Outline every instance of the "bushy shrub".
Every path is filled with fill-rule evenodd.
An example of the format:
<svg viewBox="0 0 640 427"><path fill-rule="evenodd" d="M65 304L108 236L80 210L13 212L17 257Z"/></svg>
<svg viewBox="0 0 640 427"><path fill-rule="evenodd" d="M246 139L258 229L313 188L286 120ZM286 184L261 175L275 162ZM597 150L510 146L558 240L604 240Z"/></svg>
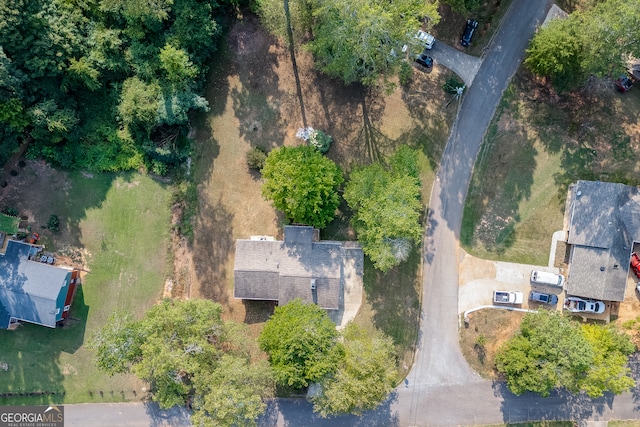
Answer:
<svg viewBox="0 0 640 427"><path fill-rule="evenodd" d="M13 207L6 207L2 209L2 213L9 216L17 217L18 215L19 214L17 209Z"/></svg>
<svg viewBox="0 0 640 427"><path fill-rule="evenodd" d="M54 214L51 214L47 223L47 228L52 231L56 232L59 231L59 226L60 222L58 216Z"/></svg>
<svg viewBox="0 0 640 427"><path fill-rule="evenodd" d="M326 134L320 130L313 130L310 134L308 140L308 144L318 149L322 153L326 153L329 149L331 145L332 141L332 137Z"/></svg>
<svg viewBox="0 0 640 427"><path fill-rule="evenodd" d="M267 156L263 148L261 147L253 147L247 152L246 156L247 166L252 170L256 170L260 171L264 167Z"/></svg>
<svg viewBox="0 0 640 427"><path fill-rule="evenodd" d="M443 90L448 93L452 94L456 94L458 90L458 88L464 87L464 83L459 80L455 77L449 77L443 85Z"/></svg>

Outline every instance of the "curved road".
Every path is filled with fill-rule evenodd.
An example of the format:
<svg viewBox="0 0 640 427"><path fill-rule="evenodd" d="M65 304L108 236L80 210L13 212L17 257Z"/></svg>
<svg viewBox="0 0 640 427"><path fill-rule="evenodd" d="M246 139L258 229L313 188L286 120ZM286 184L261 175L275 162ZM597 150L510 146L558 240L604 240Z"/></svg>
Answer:
<svg viewBox="0 0 640 427"><path fill-rule="evenodd" d="M501 384L483 380L471 370L461 354L458 338L458 285L459 237L464 203L475 159L483 137L508 82L519 66L528 41L546 14L548 0L514 0L474 77L475 69L463 76L466 82L473 81L464 98L442 158L430 199L427 231L424 244L425 270L423 289L423 308L416 360L406 380L381 407L360 417L350 416L323 419L314 414L310 404L300 399L276 399L270 402L266 413L258 422L263 426L449 426L559 419L589 420L634 419L640 416L640 388L616 397L608 396L595 400L560 392L546 399L533 394L516 397ZM172 412L159 411L154 405L132 404L65 405L68 426L76 425L111 426L190 426L186 412L179 408ZM631 363L635 378L640 378L640 361L634 359ZM444 47L433 56L453 54ZM471 67L476 69L477 64L471 60Z"/></svg>

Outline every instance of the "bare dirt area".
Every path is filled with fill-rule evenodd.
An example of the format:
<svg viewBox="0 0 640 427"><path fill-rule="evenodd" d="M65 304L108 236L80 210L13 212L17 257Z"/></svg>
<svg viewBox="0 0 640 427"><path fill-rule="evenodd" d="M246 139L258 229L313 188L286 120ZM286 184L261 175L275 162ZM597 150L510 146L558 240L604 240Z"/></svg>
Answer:
<svg viewBox="0 0 640 427"><path fill-rule="evenodd" d="M460 333L461 338L460 342L462 351L466 359L473 369L486 379L496 379L500 376L495 367L495 354L502 344L515 334L519 328L525 313L487 309L470 314L468 325L462 327Z"/></svg>
<svg viewBox="0 0 640 427"><path fill-rule="evenodd" d="M211 74L207 97L212 111L197 118L194 132L198 149L194 161L199 202L194 241L188 252L179 241L179 253L175 253L181 279L191 284L189 296L210 298L223 304L227 317L248 323L257 331L273 309L272 303L242 302L233 298L233 268L236 239L259 235L279 236L285 220L261 197L261 175L247 169L245 154L251 147L262 147L267 151L283 145L297 145L304 142L295 137L297 130L305 125L320 129L333 137L333 143L327 155L341 166L346 173L354 166L382 159L400 144L408 144L418 148L428 161L428 168L437 166L456 108L444 109L449 96L440 88L450 73L447 69L437 68L428 73L414 69L412 82L405 87L399 86L390 94L356 85L346 86L319 73L314 69L312 56L301 48L296 51L296 60L302 97L298 96L295 74L288 48L263 30L255 16L248 14L234 24L228 35L227 47L219 56L220 63ZM348 225L348 211L343 205L338 220L328 228L330 236L354 237Z"/></svg>
<svg viewBox="0 0 640 427"><path fill-rule="evenodd" d="M12 170L18 173L14 175L7 174L5 187L0 188L0 209L13 208L31 229L40 235L40 244L44 244L47 249L56 251L56 257L61 264L85 268L87 252L82 247L77 240L77 234L73 229L75 225L72 219L66 224L61 224L62 232L54 233L46 227L50 214L61 214L57 209L60 203L60 191L68 194L71 188L71 182L67 172L52 168L47 162L32 160L22 161L22 162Z"/></svg>

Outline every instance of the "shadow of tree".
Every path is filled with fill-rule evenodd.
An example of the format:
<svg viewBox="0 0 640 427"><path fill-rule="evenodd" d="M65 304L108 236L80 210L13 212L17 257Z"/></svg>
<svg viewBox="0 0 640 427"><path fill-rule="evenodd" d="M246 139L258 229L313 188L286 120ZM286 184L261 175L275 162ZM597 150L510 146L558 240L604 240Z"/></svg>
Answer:
<svg viewBox="0 0 640 427"><path fill-rule="evenodd" d="M372 427L399 427L399 419L397 413L391 408L398 398L394 391L387 399L374 410L367 411L360 416L352 415L340 415L323 418L313 411L313 405L305 399L273 399L267 402L267 408L265 412L258 420L258 426L267 427L281 425L294 427L311 425L321 427L337 426ZM280 416L285 423L280 423Z"/></svg>
<svg viewBox="0 0 640 427"><path fill-rule="evenodd" d="M521 396L517 396L510 392L505 382L495 380L492 384L494 396L502 398L501 409L505 424L525 422L532 420L571 420L579 425L585 421L604 414L606 410L611 411L614 396L609 392L600 398L594 399L590 398L583 393L574 394L564 389L557 389L552 391L549 397L543 397L534 393L525 393Z"/></svg>
<svg viewBox="0 0 640 427"><path fill-rule="evenodd" d="M200 198L199 213L195 232L204 232L212 234L205 239L195 239L194 244L193 259L197 276L200 282L200 290L201 296L222 303L227 303L228 299L227 266L230 258L234 252L235 244L232 232L233 213L224 206L222 199L213 202L206 198Z"/></svg>
<svg viewBox="0 0 640 427"><path fill-rule="evenodd" d="M365 256L364 271L364 288L367 301L372 307L374 312L373 317L374 325L388 335L393 338L396 348L400 353L407 352L413 354L418 336L418 330L420 311L420 300L415 280L419 280L420 252L414 248L406 261L388 272L383 273L374 268L370 260ZM399 363L407 362L400 359ZM403 354L398 354L401 359Z"/></svg>
<svg viewBox="0 0 640 427"><path fill-rule="evenodd" d="M240 84L233 88L230 93L233 101L234 112L239 121L240 136L249 142L253 146L259 146L267 149L279 146L284 142L286 125L280 116L280 105L284 102L297 103L295 95L282 92L279 88L279 79L278 74L275 70L282 66L278 53L282 48L274 37L268 34L260 24L256 16L249 14L239 23L234 26L229 35L229 48L234 53L229 71L229 75L237 76ZM276 45L276 49L269 48Z"/></svg>

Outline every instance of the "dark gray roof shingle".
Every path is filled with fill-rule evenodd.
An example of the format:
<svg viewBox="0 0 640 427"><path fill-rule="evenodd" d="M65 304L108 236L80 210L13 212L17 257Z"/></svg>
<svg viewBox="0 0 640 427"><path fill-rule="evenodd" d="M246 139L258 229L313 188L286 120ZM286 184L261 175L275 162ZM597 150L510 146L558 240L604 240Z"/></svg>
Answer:
<svg viewBox="0 0 640 427"><path fill-rule="evenodd" d="M237 240L234 270L235 276L234 297L244 299L255 299L278 300L281 305L293 299L298 298L308 302L313 302L324 309L338 309L342 289L341 276L344 253L341 242L332 242L326 241L314 242L314 231L312 227L286 226L284 231L285 241L267 240ZM311 282L315 278L316 290L311 290Z"/></svg>
<svg viewBox="0 0 640 427"><path fill-rule="evenodd" d="M613 301L623 301L626 287L630 257L634 241L640 241L640 197L637 188L615 183L584 181L578 181L572 189L571 196L568 243L572 245L570 259L570 269L566 289L569 294L589 298Z"/></svg>

